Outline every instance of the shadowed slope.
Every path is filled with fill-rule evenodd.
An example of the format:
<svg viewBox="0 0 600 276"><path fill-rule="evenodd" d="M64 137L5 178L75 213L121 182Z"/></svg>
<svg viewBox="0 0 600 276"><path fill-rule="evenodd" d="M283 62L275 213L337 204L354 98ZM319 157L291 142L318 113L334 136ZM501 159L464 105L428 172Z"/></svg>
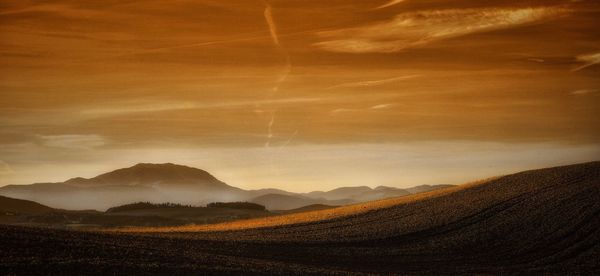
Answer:
<svg viewBox="0 0 600 276"><path fill-rule="evenodd" d="M49 207L32 201L16 199L11 198L2 196L0 196L0 216L2 212L7 212L19 214L37 214L51 212L56 210Z"/></svg>

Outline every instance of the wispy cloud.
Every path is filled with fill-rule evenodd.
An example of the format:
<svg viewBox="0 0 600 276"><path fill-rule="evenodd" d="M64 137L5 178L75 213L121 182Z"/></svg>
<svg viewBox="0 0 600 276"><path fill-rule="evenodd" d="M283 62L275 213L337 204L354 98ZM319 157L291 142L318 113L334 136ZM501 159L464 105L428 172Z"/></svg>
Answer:
<svg viewBox="0 0 600 276"><path fill-rule="evenodd" d="M393 106L393 104L380 104L372 106L371 105L370 109L378 110L379 109L387 109Z"/></svg>
<svg viewBox="0 0 600 276"><path fill-rule="evenodd" d="M357 109L343 108L339 108L337 109L331 110L330 113L333 114L337 114L341 113L352 112L361 111L361 109Z"/></svg>
<svg viewBox="0 0 600 276"><path fill-rule="evenodd" d="M366 87L368 87L382 85L395 82L414 78L421 76L419 75L409 75L405 76L402 76L396 77L377 80L370 80L366 81L352 82L344 83L328 87L328 89L343 88Z"/></svg>
<svg viewBox="0 0 600 276"><path fill-rule="evenodd" d="M580 55L576 57L576 60L583 63L583 64L573 69L573 71L578 71L586 68L600 63L600 52L596 53L594 53L590 54Z"/></svg>
<svg viewBox="0 0 600 276"><path fill-rule="evenodd" d="M81 108L80 115L86 118L90 118L123 115L135 113L144 113L170 111L194 109L209 109L228 108L251 107L259 105L278 105L301 104L320 101L325 99L319 98L282 98L278 99L253 100L243 101L230 101L210 103L192 102L170 102L128 103L127 102L108 105L105 107L101 106Z"/></svg>
<svg viewBox="0 0 600 276"><path fill-rule="evenodd" d="M328 51L352 53L370 53L374 52L387 53L395 52L441 40L470 34L514 27L556 17L569 12L565 9L556 7L537 7L535 8L505 9L493 8L489 9L455 9L414 12L400 14L390 20L371 24L360 27L321 32L317 33L324 40L313 45Z"/></svg>
<svg viewBox="0 0 600 276"><path fill-rule="evenodd" d="M358 112L371 111L388 109L394 106L394 104L392 103L386 103L382 104L379 104L371 106L367 108L341 108L335 109L330 111L330 114L334 115L335 114L345 113L352 112Z"/></svg>
<svg viewBox="0 0 600 276"><path fill-rule="evenodd" d="M584 95L589 94L596 93L600 92L600 90L598 89L580 89L578 90L577 90L570 92L570 94L575 95Z"/></svg>
<svg viewBox="0 0 600 276"><path fill-rule="evenodd" d="M381 9L396 5L401 3L405 1L406 0L391 0L386 3L375 8L376 9Z"/></svg>
<svg viewBox="0 0 600 276"><path fill-rule="evenodd" d="M105 145L107 141L105 138L99 135L91 134L92 135L69 134L67 135L40 135L39 137L43 145L48 147L52 147L70 149L89 149L99 147Z"/></svg>

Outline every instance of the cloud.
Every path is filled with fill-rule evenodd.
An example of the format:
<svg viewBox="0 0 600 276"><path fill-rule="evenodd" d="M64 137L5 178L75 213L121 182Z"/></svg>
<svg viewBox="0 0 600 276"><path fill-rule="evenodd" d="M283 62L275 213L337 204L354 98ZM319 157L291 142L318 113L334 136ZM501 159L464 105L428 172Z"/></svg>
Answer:
<svg viewBox="0 0 600 276"><path fill-rule="evenodd" d="M387 109L393 106L393 104L379 104L377 105L371 106L370 109L375 109L373 110L382 109Z"/></svg>
<svg viewBox="0 0 600 276"><path fill-rule="evenodd" d="M388 103L384 104L379 104L366 108L340 108L332 110L329 112L333 115L341 113L356 112L366 111L373 110L379 110L388 109L393 106L394 106L394 104Z"/></svg>
<svg viewBox="0 0 600 276"><path fill-rule="evenodd" d="M331 110L330 113L333 114L343 113L350 112L354 112L362 110L360 109L355 109L343 108L339 108L337 109Z"/></svg>
<svg viewBox="0 0 600 276"><path fill-rule="evenodd" d="M406 0L391 0L386 3L375 8L376 9L381 9L396 5L401 3L405 1Z"/></svg>
<svg viewBox="0 0 600 276"><path fill-rule="evenodd" d="M350 53L391 53L445 39L494 30L510 28L559 16L567 12L565 8L547 7L538 7L536 8L504 9L495 8L479 9L455 9L413 12L400 14L390 20L371 24L359 27L319 32L318 35L324 40L313 45L327 51Z"/></svg>
<svg viewBox="0 0 600 276"><path fill-rule="evenodd" d="M89 135L69 134L67 135L40 135L39 137L43 145L50 147L69 149L90 149L100 147L106 144L106 139L99 135L93 134Z"/></svg>
<svg viewBox="0 0 600 276"><path fill-rule="evenodd" d="M282 98L278 99L253 100L243 101L230 101L210 103L188 102L163 102L135 104L126 103L114 104L104 107L100 106L96 107L87 107L82 109L80 114L87 118L92 117L101 117L122 115L136 113L145 113L182 110L195 109L211 109L226 108L247 107L261 105L301 104L321 101L321 98Z"/></svg>
<svg viewBox="0 0 600 276"><path fill-rule="evenodd" d="M544 59L538 58L529 58L526 60L533 62L540 63L544 63L545 61Z"/></svg>
<svg viewBox="0 0 600 276"><path fill-rule="evenodd" d="M576 60L583 63L583 64L572 70L574 71L578 71L586 68L600 63L600 52L596 53L589 54L581 55L580 55L576 57Z"/></svg>
<svg viewBox="0 0 600 276"><path fill-rule="evenodd" d="M406 76L401 76L397 77L378 80L374 80L355 82L344 83L332 86L327 89L344 88L364 87L368 87L382 85L398 81L410 79L415 78L421 76L419 75L408 75Z"/></svg>
<svg viewBox="0 0 600 276"><path fill-rule="evenodd" d="M584 95L589 94L596 93L600 91L599 89L579 89L581 90L576 90L569 93L572 95Z"/></svg>

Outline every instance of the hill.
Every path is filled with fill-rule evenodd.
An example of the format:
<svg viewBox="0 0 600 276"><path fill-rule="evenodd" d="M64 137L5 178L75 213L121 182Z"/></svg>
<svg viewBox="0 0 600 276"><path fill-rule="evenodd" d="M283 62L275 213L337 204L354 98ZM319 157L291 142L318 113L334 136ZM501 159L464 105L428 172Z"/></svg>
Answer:
<svg viewBox="0 0 600 276"><path fill-rule="evenodd" d="M0 194L12 197L31 200L57 208L68 209L93 209L104 210L113 206L128 204L134 202L170 202L182 204L202 205L213 201L240 201L250 197L246 191L226 184L203 170L169 163L163 164L151 164L141 163L128 168L120 169L88 179L84 178L74 178L61 183L41 183L29 185L9 185L0 188Z"/></svg>
<svg viewBox="0 0 600 276"><path fill-rule="evenodd" d="M335 208L340 206L325 205L323 204L313 204L305 206L294 209L284 210L274 210L273 212L281 214L286 214L299 213L313 211L323 210Z"/></svg>
<svg viewBox="0 0 600 276"><path fill-rule="evenodd" d="M454 185L422 185L405 189L383 186L379 186L374 189L366 186L352 187L340 187L326 192L320 191L314 191L303 195L314 199L337 200L348 200L356 202L363 202L395 197L403 196L420 193L452 187Z"/></svg>
<svg viewBox="0 0 600 276"><path fill-rule="evenodd" d="M195 186L201 186L204 188L233 188L203 170L186 166L169 163L162 164L140 163L128 168L119 169L89 179L83 178L74 178L66 181L64 184L75 186L82 186L86 187L93 186L154 186L186 186L190 185Z"/></svg>
<svg viewBox="0 0 600 276"><path fill-rule="evenodd" d="M266 194L252 199L251 202L259 204L264 206L270 210L287 210L299 208L304 206L317 204L330 205L343 205L355 203L357 202L349 199L330 200L319 198L321 199L316 199L298 195L269 194Z"/></svg>
<svg viewBox="0 0 600 276"><path fill-rule="evenodd" d="M16 199L11 198L2 196L0 196L0 215L9 213L12 214L38 214L51 212L56 210L49 207L32 201Z"/></svg>
<svg viewBox="0 0 600 276"><path fill-rule="evenodd" d="M85 233L41 230L30 228L0 226L0 241L7 250L0 250L1 266L6 272L51 271L58 273L87 271L92 272L148 273L153 272L186 274L195 273L340 274L417 274L421 275L458 274L567 274L596 275L600 270L600 192L600 161L583 164L530 171L426 193L318 211L204 226L188 226L165 228L131 228L129 232Z"/></svg>

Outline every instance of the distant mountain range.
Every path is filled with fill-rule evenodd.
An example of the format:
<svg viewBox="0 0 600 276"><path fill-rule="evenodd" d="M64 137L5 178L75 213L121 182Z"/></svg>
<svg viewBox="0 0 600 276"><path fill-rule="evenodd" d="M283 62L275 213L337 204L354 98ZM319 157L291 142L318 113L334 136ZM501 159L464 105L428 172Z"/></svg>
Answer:
<svg viewBox="0 0 600 276"><path fill-rule="evenodd" d="M374 189L365 186L357 187L343 187L328 191L316 191L308 193L295 193L277 189L246 190L231 186L219 180L204 170L170 163L162 164L141 163L131 167L120 169L91 178L75 178L59 183L39 183L28 185L8 185L0 188L0 195L21 199L30 200L55 208L68 209L89 209L104 210L111 207L129 203L145 201L159 203L167 202L183 204L202 205L212 202L248 201L264 205L270 210L288 210L310 205L320 204L332 206L349 204L430 191L448 187L453 185L426 185L405 189L381 186Z"/></svg>

